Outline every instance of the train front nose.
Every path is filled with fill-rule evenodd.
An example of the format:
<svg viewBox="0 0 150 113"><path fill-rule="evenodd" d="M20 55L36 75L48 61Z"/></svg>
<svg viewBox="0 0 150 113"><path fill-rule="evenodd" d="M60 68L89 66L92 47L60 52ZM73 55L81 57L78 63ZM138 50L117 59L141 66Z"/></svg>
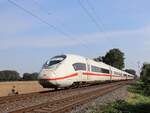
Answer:
<svg viewBox="0 0 150 113"><path fill-rule="evenodd" d="M56 88L57 86L56 80L51 78L55 78L55 73L52 71L42 70L39 75L38 80L39 78L39 83L45 88Z"/></svg>

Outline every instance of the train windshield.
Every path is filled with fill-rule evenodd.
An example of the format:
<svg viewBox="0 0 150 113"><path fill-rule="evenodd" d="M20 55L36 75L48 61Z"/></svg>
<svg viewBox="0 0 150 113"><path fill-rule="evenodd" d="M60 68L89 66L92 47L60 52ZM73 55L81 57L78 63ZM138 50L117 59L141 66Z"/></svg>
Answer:
<svg viewBox="0 0 150 113"><path fill-rule="evenodd" d="M52 58L49 60L47 60L43 67L44 68L50 67L54 65L58 64L63 61L66 57L66 55L59 55L61 56L56 56Z"/></svg>

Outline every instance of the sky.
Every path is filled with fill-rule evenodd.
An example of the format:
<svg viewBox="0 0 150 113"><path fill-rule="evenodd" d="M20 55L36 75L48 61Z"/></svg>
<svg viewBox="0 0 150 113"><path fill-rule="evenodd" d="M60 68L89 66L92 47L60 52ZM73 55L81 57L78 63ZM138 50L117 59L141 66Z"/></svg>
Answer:
<svg viewBox="0 0 150 113"><path fill-rule="evenodd" d="M110 49L114 48L118 48L125 53L125 68L132 68L138 70L137 62L140 62L141 67L143 62L150 62L150 6L149 8L150 0L0 0L0 70L14 70L18 71L21 75L26 72L32 73L33 72L39 72L44 62L48 59L56 55L68 53L71 54L76 54L90 58L92 58L105 55Z"/></svg>

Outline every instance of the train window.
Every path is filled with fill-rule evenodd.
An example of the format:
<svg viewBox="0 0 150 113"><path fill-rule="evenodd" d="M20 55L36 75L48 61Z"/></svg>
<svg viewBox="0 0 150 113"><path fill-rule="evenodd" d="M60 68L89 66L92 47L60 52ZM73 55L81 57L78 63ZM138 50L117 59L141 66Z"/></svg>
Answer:
<svg viewBox="0 0 150 113"><path fill-rule="evenodd" d="M123 74L123 76L127 76L127 74Z"/></svg>
<svg viewBox="0 0 150 113"><path fill-rule="evenodd" d="M100 68L96 66L91 66L92 73L93 72L101 72L101 68Z"/></svg>
<svg viewBox="0 0 150 113"><path fill-rule="evenodd" d="M82 63L75 63L74 65L73 63L73 68L74 66L75 71L80 70L86 70L86 64Z"/></svg>
<svg viewBox="0 0 150 113"><path fill-rule="evenodd" d="M105 73L110 73L108 69L100 68L96 66L91 66L91 68L92 72Z"/></svg>
<svg viewBox="0 0 150 113"><path fill-rule="evenodd" d="M61 56L56 56L52 58L49 60L47 60L43 67L44 68L48 68L46 67L52 66L61 62L66 58L66 55L59 55Z"/></svg>
<svg viewBox="0 0 150 113"><path fill-rule="evenodd" d="M122 76L122 73L118 72L113 71L115 72L114 73L115 75L119 75Z"/></svg>
<svg viewBox="0 0 150 113"><path fill-rule="evenodd" d="M110 73L108 69L101 68L102 73Z"/></svg>

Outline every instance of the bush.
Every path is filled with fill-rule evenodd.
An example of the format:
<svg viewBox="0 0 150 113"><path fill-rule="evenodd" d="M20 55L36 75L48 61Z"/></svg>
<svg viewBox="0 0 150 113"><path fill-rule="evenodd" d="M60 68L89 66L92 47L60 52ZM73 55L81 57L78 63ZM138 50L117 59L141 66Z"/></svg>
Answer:
<svg viewBox="0 0 150 113"><path fill-rule="evenodd" d="M123 100L120 100L113 102L107 106L105 106L102 110L102 111L96 113L149 113L150 109L150 103L146 103L142 102L134 104L129 103Z"/></svg>
<svg viewBox="0 0 150 113"><path fill-rule="evenodd" d="M101 113L122 113L127 112L128 113L127 110L128 112L127 108L128 110L128 103L126 101L122 100L118 100L114 102L113 102L107 106L106 106L103 108Z"/></svg>
<svg viewBox="0 0 150 113"><path fill-rule="evenodd" d="M21 77L20 77L18 72L17 71L7 70L3 70L5 71L0 71L0 81L16 81L21 79Z"/></svg>
<svg viewBox="0 0 150 113"><path fill-rule="evenodd" d="M23 76L23 78L21 79L29 81L30 80L37 80L38 76L38 73L24 73Z"/></svg>
<svg viewBox="0 0 150 113"><path fill-rule="evenodd" d="M143 91L146 96L150 96L150 64L147 63L143 64L143 65L140 78L143 82Z"/></svg>
<svg viewBox="0 0 150 113"><path fill-rule="evenodd" d="M143 65L142 70L140 74L141 75L140 78L144 83L149 83L150 85L150 64L146 63L144 64Z"/></svg>

